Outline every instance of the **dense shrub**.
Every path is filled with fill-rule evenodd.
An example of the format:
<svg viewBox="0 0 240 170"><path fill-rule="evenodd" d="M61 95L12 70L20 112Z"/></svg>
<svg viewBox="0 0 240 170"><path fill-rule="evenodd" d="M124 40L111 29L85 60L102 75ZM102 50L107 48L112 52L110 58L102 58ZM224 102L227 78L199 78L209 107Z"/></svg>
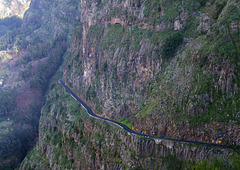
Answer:
<svg viewBox="0 0 240 170"><path fill-rule="evenodd" d="M163 43L161 49L161 53L163 57L164 58L168 58L173 57L176 51L176 48L182 43L183 39L183 35L181 33L177 32L174 32L170 34Z"/></svg>
<svg viewBox="0 0 240 170"><path fill-rule="evenodd" d="M47 61L40 64L37 69L34 76L31 80L30 83L30 87L32 88L36 88L40 90L46 90L48 84L48 80L53 76L55 72L61 64L62 62L62 58L66 50L66 43L64 39L56 39L55 43L53 43L53 45L52 50L48 53L48 57L49 57Z"/></svg>
<svg viewBox="0 0 240 170"><path fill-rule="evenodd" d="M9 31L15 29L13 28L17 28L21 27L22 21L23 20L15 16L11 17L9 17L2 19L0 19L0 36L4 35L5 34Z"/></svg>
<svg viewBox="0 0 240 170"><path fill-rule="evenodd" d="M14 105L14 101L15 91L11 90L13 91L1 91L0 94L0 117L7 116L8 112L12 109Z"/></svg>

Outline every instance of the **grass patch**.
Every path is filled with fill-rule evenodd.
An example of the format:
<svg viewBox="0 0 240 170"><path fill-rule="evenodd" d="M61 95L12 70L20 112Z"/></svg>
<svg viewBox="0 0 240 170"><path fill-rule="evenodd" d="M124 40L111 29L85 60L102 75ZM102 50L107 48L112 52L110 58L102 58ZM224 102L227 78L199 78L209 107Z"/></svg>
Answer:
<svg viewBox="0 0 240 170"><path fill-rule="evenodd" d="M0 122L0 130L2 128L6 128L10 126L12 123L12 121L4 121Z"/></svg>
<svg viewBox="0 0 240 170"><path fill-rule="evenodd" d="M128 118L121 118L119 119L113 119L113 120L123 124L125 125L131 129L132 128L132 124Z"/></svg>
<svg viewBox="0 0 240 170"><path fill-rule="evenodd" d="M110 26L106 29L102 40L100 44L100 50L103 51L110 48L110 47L115 45L117 42L121 42L123 34L124 26L123 28L120 24L116 24L112 26Z"/></svg>
<svg viewBox="0 0 240 170"><path fill-rule="evenodd" d="M146 116L156 105L157 107L157 102L156 101L152 101L149 105L143 105L143 107L142 108L136 116L137 118L141 118Z"/></svg>
<svg viewBox="0 0 240 170"><path fill-rule="evenodd" d="M0 135L3 134L7 133L9 131L8 128L12 125L12 121L3 121L1 122L0 123ZM1 140L1 136L0 138Z"/></svg>

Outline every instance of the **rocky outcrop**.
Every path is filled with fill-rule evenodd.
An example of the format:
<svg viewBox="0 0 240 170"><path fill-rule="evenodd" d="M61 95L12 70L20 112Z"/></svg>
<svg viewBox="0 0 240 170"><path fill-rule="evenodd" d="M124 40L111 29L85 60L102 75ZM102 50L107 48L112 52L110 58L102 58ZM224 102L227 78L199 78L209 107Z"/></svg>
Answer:
<svg viewBox="0 0 240 170"><path fill-rule="evenodd" d="M105 169L124 168L122 169L141 167L148 169L165 168L168 164L168 158L174 167L181 163L182 160L197 161L204 159L209 159L214 156L217 157L224 157L229 154L229 150L216 148L201 147L197 145L189 145L170 141L158 140L152 140L131 135L117 126L98 120L91 118L82 107L76 104L74 99L69 95L64 93L60 85L57 83L49 94L47 102L43 109L40 127L40 135L39 142L33 151L30 152L21 165L20 169L36 168L37 169L43 168L56 169L74 168L93 169ZM73 119L69 119L69 115L71 115ZM177 164L177 157L180 161ZM60 98L56 96L61 96Z"/></svg>
<svg viewBox="0 0 240 170"><path fill-rule="evenodd" d="M20 17L24 17L23 16L25 12L28 8L31 1L32 0L4 0L0 2L0 18L10 17L15 15Z"/></svg>
<svg viewBox="0 0 240 170"><path fill-rule="evenodd" d="M25 13L25 15L23 19L23 29L30 30L35 29L34 33L30 36L30 38L37 37L41 40L38 41L51 41L58 37L63 35L71 37L73 33L75 25L79 22L80 22L80 5L78 2L66 1L63 0L56 3L54 3L47 1L38 1L32 0L29 10Z"/></svg>
<svg viewBox="0 0 240 170"><path fill-rule="evenodd" d="M77 62L65 67L64 76L65 80L75 89L80 90L79 94L84 99L94 108L97 113L99 111L108 117L115 118L128 117L132 122L134 127L151 134L154 133L174 137L182 136L184 139L199 140L203 140L207 142L216 141L224 139L224 143L229 143L233 137L229 134L233 131L238 132L238 125L235 124L223 129L230 135L224 137L212 128L207 130L207 133L203 133L205 127L201 124L191 128L191 123L196 115L203 115L209 111L209 107L220 99L214 99L213 92L222 89L221 93L226 94L227 98L231 97L233 88L238 89L237 85L232 85L232 81L233 75L236 79L236 70L229 65L225 65L213 64L213 59L209 56L210 63L204 63L207 70L198 69L196 66L203 45L201 41L186 38L179 50L181 53L176 54L175 58L171 59L162 57L159 46L163 45L164 41L164 31L158 33L158 25L151 25L151 20L146 20L146 15L141 15L145 8L144 3L138 5L123 1L121 3L109 1L98 3L94 2L82 1L82 10L81 14L83 30L81 40L75 40L81 42L80 49L77 42L71 45L72 55ZM171 22L168 23L164 22L160 23L169 26L164 29L173 30L179 30L186 29L186 25L191 23L193 19L187 17L191 15L202 18L198 23L194 23L200 34L209 30L209 26L211 18L206 14L199 12L200 17L196 15L196 10L191 14L185 10ZM161 12L166 11L162 5L161 11L159 15L163 17L168 14ZM225 123L218 123L217 128L227 127ZM127 11L135 11L130 15L120 15ZM211 83L213 87L205 87L204 81ZM213 75L217 75L218 78L208 78L208 74ZM183 121L178 119L178 114L184 115ZM154 42L155 36L159 36L158 42ZM129 20L132 17L136 17L134 21ZM108 41L109 36L114 41ZM216 128L216 124L210 125ZM223 70L216 70L217 67ZM235 142L240 140L237 137ZM191 119L186 119L190 115ZM97 110L100 106L101 110ZM94 97L89 94L92 93Z"/></svg>
<svg viewBox="0 0 240 170"><path fill-rule="evenodd" d="M225 13L230 5L222 4L218 10L215 2L201 2L192 1L188 3L148 1L112 1L108 0L96 1L81 0L81 10L77 18L81 18L81 22L75 28L70 46L63 65L60 70L63 75L57 74L58 78L62 77L65 83L86 103L97 113L112 119L126 118L127 124L137 131L151 135L164 136L180 139L191 140L229 145L239 145L239 120L237 116L239 112L239 80L237 63L230 60L228 51L218 51L218 42L227 50L226 44L221 44L225 39L230 41L231 36L215 30L225 29L221 21L224 17ZM63 168L102 169L123 169L140 167L146 169L154 169L167 168L166 162L178 161L174 164L179 164L183 161L196 161L213 157L226 159L235 153L231 151L181 144L175 142L155 141L131 136L117 127L93 119L87 116L82 108L63 92L62 87L57 83L51 83L46 104L42 110L40 129L39 143L23 162L21 168L48 168L59 169ZM229 1L235 7L239 10L239 6L235 2ZM208 9L212 9L212 14L207 13Z"/></svg>

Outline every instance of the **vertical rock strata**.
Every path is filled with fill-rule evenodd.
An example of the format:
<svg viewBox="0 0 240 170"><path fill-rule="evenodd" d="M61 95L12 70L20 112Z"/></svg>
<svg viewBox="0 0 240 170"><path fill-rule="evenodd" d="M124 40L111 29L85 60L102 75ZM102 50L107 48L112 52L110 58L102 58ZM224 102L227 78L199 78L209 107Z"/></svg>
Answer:
<svg viewBox="0 0 240 170"><path fill-rule="evenodd" d="M229 16L229 11L239 11L239 2L232 0L222 2L208 1L191 1L187 2L128 0L113 1L109 0L82 0L76 5L81 7L81 13L78 14L82 22L77 23L74 31L68 35L73 35L63 66L50 85L46 104L43 108L40 123L40 131L39 142L22 163L21 169L30 168L44 168L59 169L63 168L102 169L123 169L140 167L146 169L155 169L168 168L168 162L175 162L171 166L176 169L185 162L197 161L214 157L226 159L234 151L172 142L148 140L129 135L121 129L107 123L89 117L77 102L64 92L63 87L56 81L62 77L64 82L97 113L106 116L110 119L117 119L124 118L131 127L139 132L159 136L168 136L173 138L231 145L240 145L240 128L239 59L235 54L240 48L234 46L234 42L240 42L237 37L239 25L238 18ZM56 28L58 23L51 24L46 22L46 24ZM52 14L61 16L65 10ZM227 47L224 41L228 41L230 45ZM228 49L233 49L231 54Z"/></svg>

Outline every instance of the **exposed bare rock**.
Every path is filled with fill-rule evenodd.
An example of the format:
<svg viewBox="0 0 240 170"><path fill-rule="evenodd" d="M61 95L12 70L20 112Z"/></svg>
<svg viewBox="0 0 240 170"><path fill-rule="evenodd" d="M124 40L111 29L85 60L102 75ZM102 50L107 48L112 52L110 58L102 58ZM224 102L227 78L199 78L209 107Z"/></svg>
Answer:
<svg viewBox="0 0 240 170"><path fill-rule="evenodd" d="M23 16L25 12L28 8L31 1L32 0L2 0L0 3L0 18L10 17L15 15L20 17L24 17Z"/></svg>

